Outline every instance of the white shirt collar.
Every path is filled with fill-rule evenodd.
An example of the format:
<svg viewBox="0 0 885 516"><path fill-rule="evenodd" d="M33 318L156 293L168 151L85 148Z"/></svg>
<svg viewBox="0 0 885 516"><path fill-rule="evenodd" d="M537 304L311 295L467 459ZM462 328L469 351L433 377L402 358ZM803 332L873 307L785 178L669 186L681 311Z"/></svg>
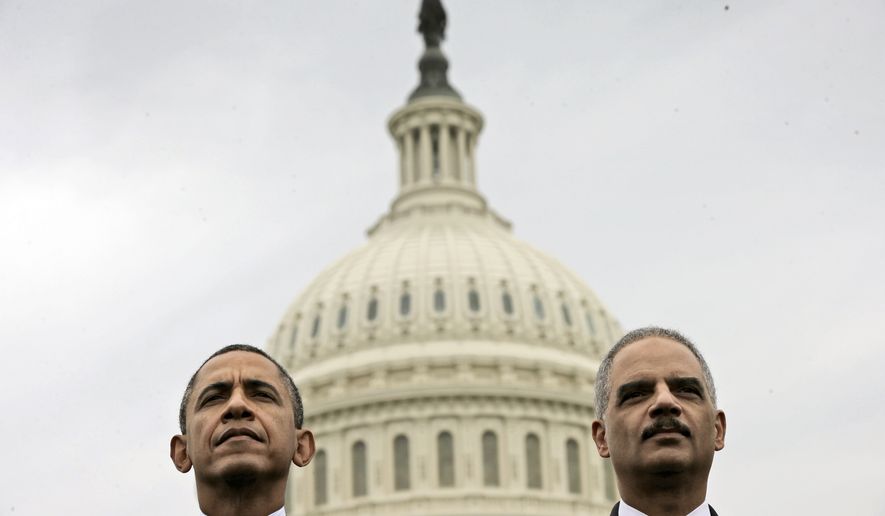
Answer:
<svg viewBox="0 0 885 516"><path fill-rule="evenodd" d="M627 504L621 499L619 506L618 516L648 516ZM705 500L703 503L685 516L711 516L708 503Z"/></svg>
<svg viewBox="0 0 885 516"><path fill-rule="evenodd" d="M285 505L273 513L268 516L286 516L285 507Z"/></svg>

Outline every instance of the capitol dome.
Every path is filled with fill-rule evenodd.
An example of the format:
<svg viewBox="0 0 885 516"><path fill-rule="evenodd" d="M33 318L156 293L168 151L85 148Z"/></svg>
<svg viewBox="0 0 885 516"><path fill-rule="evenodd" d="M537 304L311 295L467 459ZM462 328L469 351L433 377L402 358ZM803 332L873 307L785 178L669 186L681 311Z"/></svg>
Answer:
<svg viewBox="0 0 885 516"><path fill-rule="evenodd" d="M368 242L322 272L293 302L268 345L268 351L292 372L305 400L307 424L316 434L318 452L311 466L293 473L286 506L290 514L380 515L531 514L541 515L606 514L617 496L610 466L596 455L591 436L595 373L602 355L622 333L620 327L580 278L553 258L512 236L510 223L494 212L476 188L475 150L483 122L479 112L464 102L446 80L447 62L439 48L442 29L421 19L427 49L419 64L421 82L405 106L392 115L388 125L400 156L398 171L400 190L389 210L368 232Z"/></svg>
<svg viewBox="0 0 885 516"><path fill-rule="evenodd" d="M508 225L487 208L473 210L453 203L437 206L421 206L412 213L398 218L386 218L371 232L369 241L320 274L289 309L272 344L272 351L294 369L301 370L332 359L352 361L356 354L387 355L378 349L408 343L447 340L472 340L509 345L514 344L596 359L611 339L615 325L591 290L577 276L554 259L512 236Z"/></svg>

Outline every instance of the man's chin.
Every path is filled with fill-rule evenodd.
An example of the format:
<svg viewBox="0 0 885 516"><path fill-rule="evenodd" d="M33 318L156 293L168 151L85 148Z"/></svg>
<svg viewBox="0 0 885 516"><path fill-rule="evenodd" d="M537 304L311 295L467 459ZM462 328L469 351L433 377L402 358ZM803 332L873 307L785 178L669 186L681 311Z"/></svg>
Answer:
<svg viewBox="0 0 885 516"><path fill-rule="evenodd" d="M257 482L259 475L253 472L247 472L233 472L223 475L223 481L228 487L233 489L251 487Z"/></svg>
<svg viewBox="0 0 885 516"><path fill-rule="evenodd" d="M662 476L680 474L690 469L690 458L682 451L670 449L660 449L646 460L646 471L653 474Z"/></svg>
<svg viewBox="0 0 885 516"><path fill-rule="evenodd" d="M272 464L263 457L244 455L236 455L227 457L215 465L216 476L228 483L246 484L253 482L257 479L265 479L270 477L287 476L289 464Z"/></svg>
<svg viewBox="0 0 885 516"><path fill-rule="evenodd" d="M210 476L223 481L231 485L246 485L267 474L268 467L259 458L241 455L225 457L216 462L211 469Z"/></svg>

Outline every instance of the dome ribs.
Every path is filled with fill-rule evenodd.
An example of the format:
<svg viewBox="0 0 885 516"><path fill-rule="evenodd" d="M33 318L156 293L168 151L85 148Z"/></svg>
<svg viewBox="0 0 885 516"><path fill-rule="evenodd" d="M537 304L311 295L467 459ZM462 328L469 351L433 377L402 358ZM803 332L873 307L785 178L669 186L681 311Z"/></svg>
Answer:
<svg viewBox="0 0 885 516"><path fill-rule="evenodd" d="M332 357L349 350L398 342L436 342L454 338L544 344L595 356L618 334L618 325L602 308L596 296L575 273L551 257L514 237L508 230L489 220L467 215L424 215L405 220L372 235L366 245L349 254L321 273L292 306L275 336L277 350L292 367L324 357ZM296 323L298 327L294 356L285 356L292 344L285 341ZM376 320L368 321L367 312L371 299L377 299ZM532 300L535 295L540 299L543 317L538 316ZM321 318L317 336L311 337L316 316ZM438 290L442 307L434 309L434 297ZM505 311L503 304L506 291L510 312ZM341 309L346 305L347 313L342 317ZM346 319L340 328L337 321Z"/></svg>

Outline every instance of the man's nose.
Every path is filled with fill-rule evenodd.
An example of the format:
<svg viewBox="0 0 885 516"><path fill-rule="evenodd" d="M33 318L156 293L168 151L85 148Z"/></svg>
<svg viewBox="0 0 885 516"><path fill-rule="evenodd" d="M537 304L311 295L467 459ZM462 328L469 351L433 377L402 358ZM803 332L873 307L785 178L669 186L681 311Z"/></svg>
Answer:
<svg viewBox="0 0 885 516"><path fill-rule="evenodd" d="M650 408L650 414L653 418L667 415L678 416L682 414L682 409L678 399L676 398L667 386L660 386L655 393L654 402Z"/></svg>
<svg viewBox="0 0 885 516"><path fill-rule="evenodd" d="M250 419L254 417L253 411L250 407L248 400L242 390L235 389L228 401L227 407L223 416L223 420Z"/></svg>

